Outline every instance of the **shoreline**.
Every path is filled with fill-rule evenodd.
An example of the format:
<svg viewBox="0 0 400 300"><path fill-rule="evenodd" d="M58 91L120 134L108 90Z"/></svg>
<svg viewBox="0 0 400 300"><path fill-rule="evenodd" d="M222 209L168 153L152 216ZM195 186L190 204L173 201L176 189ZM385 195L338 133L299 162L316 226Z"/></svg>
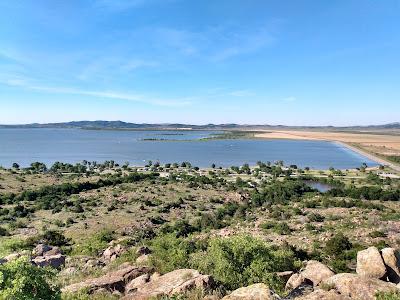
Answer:
<svg viewBox="0 0 400 300"><path fill-rule="evenodd" d="M400 166L397 165L391 162L377 156L372 153L367 152L364 150L357 147L344 142L337 141L333 141L345 147L374 161L381 164L381 165L388 166L394 170L400 172Z"/></svg>
<svg viewBox="0 0 400 300"><path fill-rule="evenodd" d="M272 139L300 140L319 141L325 141L332 142L336 143L361 155L379 164L390 167L392 169L400 173L400 166L381 157L360 147L355 146L357 143L350 140L345 141L340 139L329 133L322 135L318 131L313 137L313 132L300 132L302 131L295 132L291 131L287 132L283 131L273 131L259 134L255 134L255 138Z"/></svg>

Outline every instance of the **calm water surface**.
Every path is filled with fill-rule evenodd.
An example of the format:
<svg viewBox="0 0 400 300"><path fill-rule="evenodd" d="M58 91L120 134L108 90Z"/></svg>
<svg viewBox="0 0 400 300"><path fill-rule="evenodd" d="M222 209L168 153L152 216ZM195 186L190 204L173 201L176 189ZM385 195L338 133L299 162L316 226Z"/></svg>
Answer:
<svg viewBox="0 0 400 300"><path fill-rule="evenodd" d="M307 166L312 168L325 169L331 167L343 169L358 167L364 162L371 166L376 163L338 144L322 141L268 140L223 140L195 141L215 133L210 131L107 131L68 129L0 129L0 165L10 167L14 161L23 166L28 166L31 162L40 161L50 165L57 161L74 163L84 160L101 162L105 160L114 160L120 163L128 161L133 165L144 165L149 160L165 163L188 161L198 167L208 167L213 163L222 167L237 166L247 163L253 166L258 161L272 161L283 160L286 165L295 164L303 168ZM167 139L176 141L147 141L143 139Z"/></svg>

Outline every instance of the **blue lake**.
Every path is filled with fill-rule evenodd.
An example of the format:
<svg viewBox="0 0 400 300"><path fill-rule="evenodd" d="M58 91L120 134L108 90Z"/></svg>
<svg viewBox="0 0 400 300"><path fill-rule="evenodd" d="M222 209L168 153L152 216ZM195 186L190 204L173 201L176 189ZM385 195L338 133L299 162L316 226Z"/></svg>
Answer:
<svg viewBox="0 0 400 300"><path fill-rule="evenodd" d="M74 163L84 160L101 162L107 160L113 160L120 163L129 162L133 165L142 166L149 160L169 163L187 161L198 167L208 167L213 163L221 167L237 166L247 163L254 166L257 161L272 162L283 160L286 165L294 164L303 168L307 166L311 168L324 169L331 167L342 169L359 167L364 162L370 166L377 165L377 163L336 143L321 141L269 140L251 139L220 140L196 141L216 132L206 131L121 131L99 130L61 129L0 129L0 166L10 167L14 161L23 166L28 166L31 162L38 161L43 162L49 165L57 161ZM151 141L145 139L163 139L175 141Z"/></svg>

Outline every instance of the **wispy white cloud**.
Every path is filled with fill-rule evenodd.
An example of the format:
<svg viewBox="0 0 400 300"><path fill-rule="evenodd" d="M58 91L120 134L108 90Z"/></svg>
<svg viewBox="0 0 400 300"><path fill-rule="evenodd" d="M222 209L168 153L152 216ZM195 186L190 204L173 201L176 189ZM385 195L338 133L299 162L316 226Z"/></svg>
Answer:
<svg viewBox="0 0 400 300"><path fill-rule="evenodd" d="M104 91L99 91L78 89L74 88L62 87L55 87L32 84L25 80L21 78L11 78L13 79L0 80L0 83L10 86L13 86L35 91L46 92L44 93L64 94L86 96L100 98L123 100L127 101L144 103L159 106L175 107L186 106L192 104L193 98L186 98L172 99L152 97L134 93L130 92Z"/></svg>
<svg viewBox="0 0 400 300"><path fill-rule="evenodd" d="M255 95L255 93L249 90L235 90L237 91L233 91L228 94L235 97L250 97Z"/></svg>
<svg viewBox="0 0 400 300"><path fill-rule="evenodd" d="M288 96L290 97L286 97L282 99L284 102L293 102L297 100L297 98L293 96Z"/></svg>

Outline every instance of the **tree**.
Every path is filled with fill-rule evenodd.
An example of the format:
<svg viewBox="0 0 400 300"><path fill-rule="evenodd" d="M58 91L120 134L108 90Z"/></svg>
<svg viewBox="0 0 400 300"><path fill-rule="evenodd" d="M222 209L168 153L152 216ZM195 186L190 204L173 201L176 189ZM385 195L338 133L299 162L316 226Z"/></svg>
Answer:
<svg viewBox="0 0 400 300"><path fill-rule="evenodd" d="M12 168L17 169L21 168L20 167L18 163L13 163L12 166Z"/></svg>
<svg viewBox="0 0 400 300"><path fill-rule="evenodd" d="M51 282L51 279L55 277L55 272L49 269L37 267L31 264L27 258L22 257L16 260L12 261L0 266L0 299L43 300L57 300L61 299L61 292L58 286Z"/></svg>

